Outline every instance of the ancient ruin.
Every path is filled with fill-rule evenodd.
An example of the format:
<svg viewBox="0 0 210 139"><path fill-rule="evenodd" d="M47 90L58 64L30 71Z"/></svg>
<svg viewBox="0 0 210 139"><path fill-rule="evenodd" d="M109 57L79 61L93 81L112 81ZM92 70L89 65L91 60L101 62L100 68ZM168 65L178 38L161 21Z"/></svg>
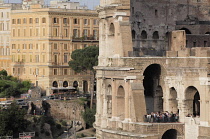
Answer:
<svg viewBox="0 0 210 139"><path fill-rule="evenodd" d="M99 65L95 68L97 71L97 109L95 126L98 139L114 139L118 138L125 139L135 139L139 138L150 139L205 139L210 138L210 107L209 84L210 44L209 38L210 30L210 18L209 13L210 5L210 1L204 0L132 0L102 0L98 9L100 20L99 24L100 32L100 44Z"/></svg>

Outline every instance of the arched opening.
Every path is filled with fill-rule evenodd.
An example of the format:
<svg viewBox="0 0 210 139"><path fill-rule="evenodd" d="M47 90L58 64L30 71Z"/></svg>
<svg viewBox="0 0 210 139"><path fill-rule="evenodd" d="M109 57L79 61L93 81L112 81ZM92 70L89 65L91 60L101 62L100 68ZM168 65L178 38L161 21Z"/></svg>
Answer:
<svg viewBox="0 0 210 139"><path fill-rule="evenodd" d="M159 35L158 31L155 31L153 34L152 38L156 40L159 39Z"/></svg>
<svg viewBox="0 0 210 139"><path fill-rule="evenodd" d="M83 92L86 93L88 92L88 83L85 79L83 82Z"/></svg>
<svg viewBox="0 0 210 139"><path fill-rule="evenodd" d="M161 86L159 84L161 72L161 68L159 64L153 64L149 66L148 66L145 70L143 74L144 76L143 84L144 88L144 93L145 97L146 107L147 113L155 112L164 110L163 109L163 99L162 101L163 94Z"/></svg>
<svg viewBox="0 0 210 139"><path fill-rule="evenodd" d="M119 119L124 119L125 115L125 92L123 87L121 86L119 86L117 93L117 104L116 102L117 106L117 117L121 118Z"/></svg>
<svg viewBox="0 0 210 139"><path fill-rule="evenodd" d="M170 87L169 101L169 111L174 113L174 114L178 112L178 105L177 96L177 92L173 86L171 89Z"/></svg>
<svg viewBox="0 0 210 139"><path fill-rule="evenodd" d="M113 23L111 23L110 26L109 31L109 35L114 36L115 34L115 28Z"/></svg>
<svg viewBox="0 0 210 139"><path fill-rule="evenodd" d="M63 87L68 87L68 82L66 81L63 82Z"/></svg>
<svg viewBox="0 0 210 139"><path fill-rule="evenodd" d="M76 90L78 86L78 82L76 81L73 82L73 86Z"/></svg>
<svg viewBox="0 0 210 139"><path fill-rule="evenodd" d="M210 32L207 32L204 34L209 35L210 33Z"/></svg>
<svg viewBox="0 0 210 139"><path fill-rule="evenodd" d="M177 139L177 130L173 129L170 129L168 130L163 134L162 139Z"/></svg>
<svg viewBox="0 0 210 139"><path fill-rule="evenodd" d="M111 85L108 85L107 92L107 114L108 118L111 118L112 116L112 89Z"/></svg>
<svg viewBox="0 0 210 139"><path fill-rule="evenodd" d="M141 33L141 39L147 39L147 33L144 29Z"/></svg>
<svg viewBox="0 0 210 139"><path fill-rule="evenodd" d="M57 81L54 81L52 85L54 87L58 87L58 85Z"/></svg>
<svg viewBox="0 0 210 139"><path fill-rule="evenodd" d="M186 115L193 115L194 117L196 116L200 116L200 96L198 91L195 87L191 86L187 88L185 92L185 101L186 111Z"/></svg>
<svg viewBox="0 0 210 139"><path fill-rule="evenodd" d="M132 30L132 40L135 40L136 36L136 34L135 30Z"/></svg>
<svg viewBox="0 0 210 139"><path fill-rule="evenodd" d="M185 30L185 33L188 34L192 34L190 30L186 28L182 28L179 30Z"/></svg>

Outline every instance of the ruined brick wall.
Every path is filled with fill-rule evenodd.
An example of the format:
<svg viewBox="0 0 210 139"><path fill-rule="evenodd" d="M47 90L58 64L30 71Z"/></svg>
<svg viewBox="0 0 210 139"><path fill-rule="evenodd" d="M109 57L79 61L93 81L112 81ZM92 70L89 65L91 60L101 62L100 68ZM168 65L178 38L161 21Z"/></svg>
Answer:
<svg viewBox="0 0 210 139"><path fill-rule="evenodd" d="M46 102L50 104L50 115L54 117L55 119L59 119L75 121L81 121L82 124L85 129L85 126L86 128L85 123L80 113L84 111L84 106L76 102L72 101L68 101L52 100L47 100ZM41 109L42 105L42 101L35 101L37 102L33 102L36 106L37 114L39 114L39 110Z"/></svg>
<svg viewBox="0 0 210 139"><path fill-rule="evenodd" d="M192 0L175 1L173 0L170 1L164 0L157 1L153 0L146 0L148 1L140 0L136 1L131 1L131 17L130 15L131 24L132 36L134 51L140 51L144 55L150 55L163 56L168 49L169 51L168 38L168 33L174 30L185 29L190 30L191 34L204 34L209 31L209 23L205 21L209 21L209 14L208 16L209 8L209 1L200 1L200 2ZM197 44L199 43L201 42L197 42Z"/></svg>

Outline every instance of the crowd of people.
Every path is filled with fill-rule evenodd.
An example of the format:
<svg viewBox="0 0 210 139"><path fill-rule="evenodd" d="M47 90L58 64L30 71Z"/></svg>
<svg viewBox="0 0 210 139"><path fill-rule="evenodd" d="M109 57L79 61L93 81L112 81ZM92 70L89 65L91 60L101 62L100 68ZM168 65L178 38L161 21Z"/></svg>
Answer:
<svg viewBox="0 0 210 139"><path fill-rule="evenodd" d="M158 123L173 122L177 122L179 121L179 117L178 113L176 113L165 111L167 112L152 112L149 114L145 115L144 120L145 118L145 122L149 122L153 123L157 122Z"/></svg>

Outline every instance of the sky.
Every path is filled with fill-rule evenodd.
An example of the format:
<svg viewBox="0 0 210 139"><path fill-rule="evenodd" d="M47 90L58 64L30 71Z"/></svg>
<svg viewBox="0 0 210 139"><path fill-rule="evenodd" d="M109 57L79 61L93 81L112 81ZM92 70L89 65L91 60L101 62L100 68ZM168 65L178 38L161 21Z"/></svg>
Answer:
<svg viewBox="0 0 210 139"><path fill-rule="evenodd" d="M94 7L95 7L100 4L99 3L100 0L71 0L69 1L76 2L81 2L79 3L83 6L84 5L88 6L89 9L94 9ZM4 0L5 2L14 3L19 3L22 1L20 0ZM45 0L45 3L48 4L50 3L50 0Z"/></svg>

